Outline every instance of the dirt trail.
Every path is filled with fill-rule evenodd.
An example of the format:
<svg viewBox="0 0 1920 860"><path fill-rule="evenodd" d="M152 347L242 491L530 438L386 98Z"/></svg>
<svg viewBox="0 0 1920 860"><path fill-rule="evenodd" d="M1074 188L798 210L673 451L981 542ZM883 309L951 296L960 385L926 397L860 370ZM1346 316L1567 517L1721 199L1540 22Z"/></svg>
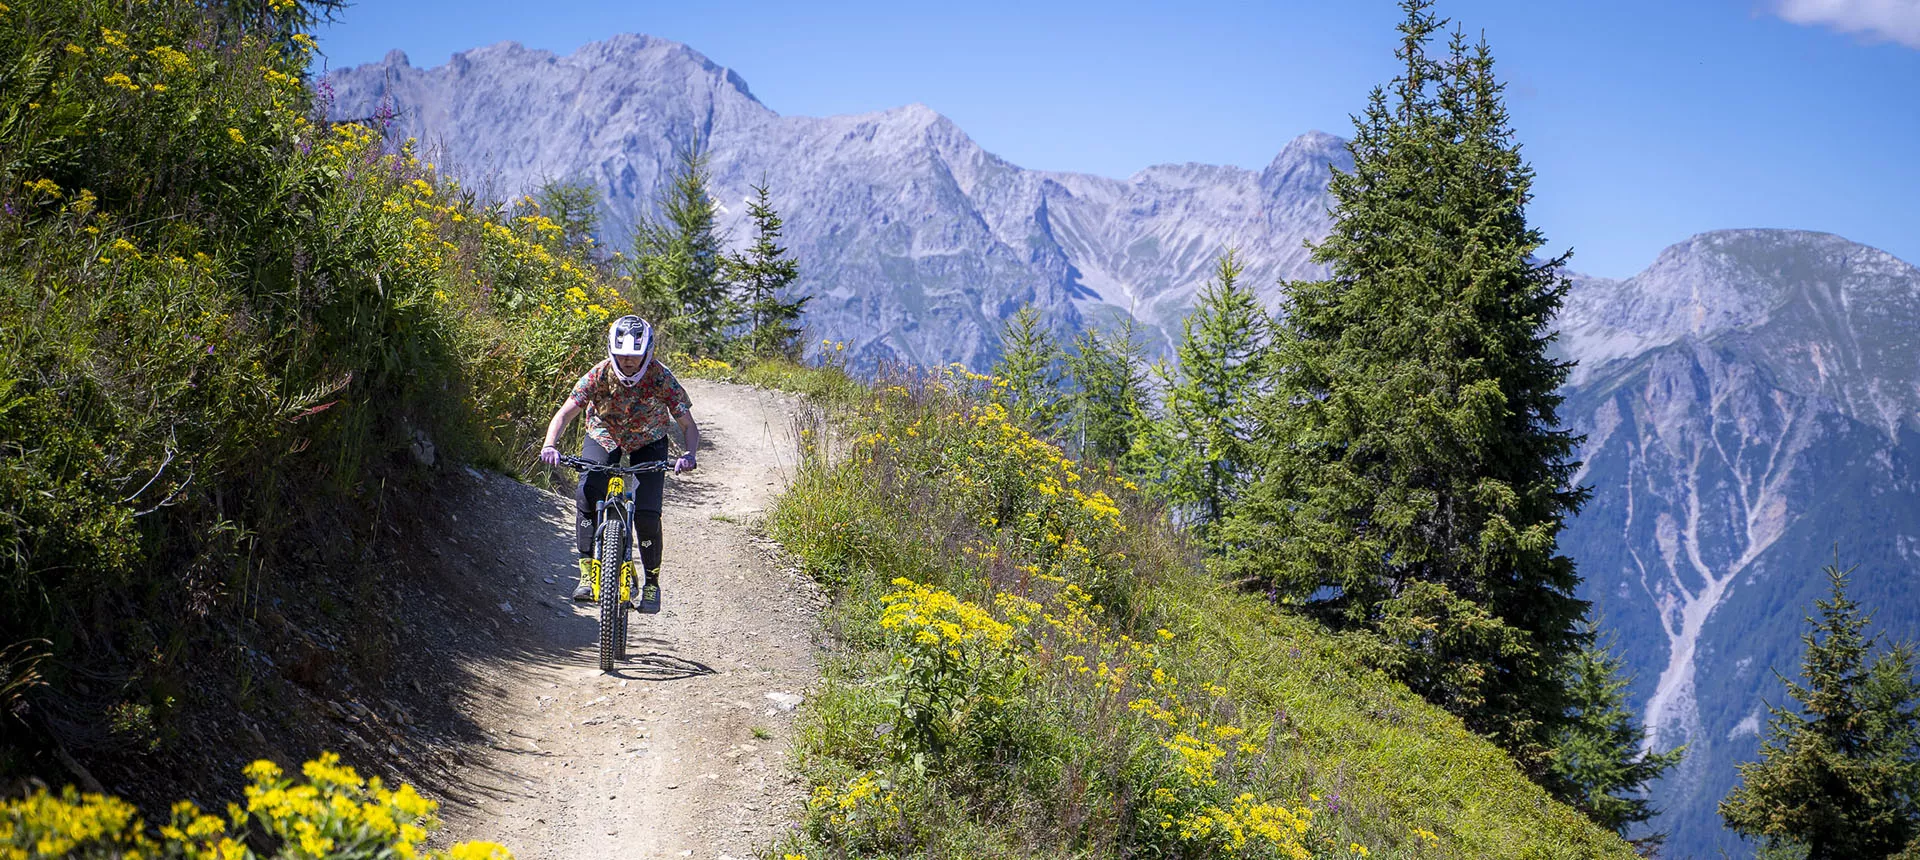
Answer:
<svg viewBox="0 0 1920 860"><path fill-rule="evenodd" d="M493 562L471 567L480 602L497 611L499 647L458 667L468 679L461 708L489 740L485 747L463 750L443 800L446 838L499 841L527 860L552 858L753 857L793 819L802 791L785 764L795 705L815 678L818 591L798 573L774 563L770 545L753 530L796 467L788 397L751 388L687 380L705 442L699 471L669 479L664 515L663 612L632 617L629 657L612 675L597 671L593 649L596 614L571 602L571 502L495 476L481 475L462 527L462 556L478 542Z"/></svg>

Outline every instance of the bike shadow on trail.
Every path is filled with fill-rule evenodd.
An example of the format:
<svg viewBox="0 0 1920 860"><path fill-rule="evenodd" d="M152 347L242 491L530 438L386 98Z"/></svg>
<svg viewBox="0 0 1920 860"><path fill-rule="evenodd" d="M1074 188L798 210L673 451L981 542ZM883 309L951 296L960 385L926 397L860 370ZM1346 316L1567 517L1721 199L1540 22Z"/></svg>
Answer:
<svg viewBox="0 0 1920 860"><path fill-rule="evenodd" d="M638 654L630 654L607 676L620 679L648 681L671 681L718 674L717 670L705 663L676 655L654 652Z"/></svg>

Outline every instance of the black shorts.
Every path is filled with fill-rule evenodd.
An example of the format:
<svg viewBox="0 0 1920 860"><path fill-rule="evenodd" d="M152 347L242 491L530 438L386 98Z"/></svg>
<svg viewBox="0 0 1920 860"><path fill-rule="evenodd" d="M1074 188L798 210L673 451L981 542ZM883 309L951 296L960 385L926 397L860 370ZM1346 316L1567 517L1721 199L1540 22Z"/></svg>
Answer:
<svg viewBox="0 0 1920 860"><path fill-rule="evenodd" d="M622 454L627 454L627 465L669 459L669 439L665 437L631 452L625 452L619 449L608 451L591 438L586 437L580 457L602 465L619 465ZM635 511L659 513L662 509L665 478L664 472L648 472L630 477L635 483ZM587 472L583 477L575 497L586 517L591 517L594 508L605 496L609 475L602 472Z"/></svg>

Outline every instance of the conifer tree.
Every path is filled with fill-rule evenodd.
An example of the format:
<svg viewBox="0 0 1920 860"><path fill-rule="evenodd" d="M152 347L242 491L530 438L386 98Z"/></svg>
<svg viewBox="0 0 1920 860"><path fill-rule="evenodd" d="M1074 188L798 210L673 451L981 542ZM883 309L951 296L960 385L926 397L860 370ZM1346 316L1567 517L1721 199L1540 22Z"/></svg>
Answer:
<svg viewBox="0 0 1920 860"><path fill-rule="evenodd" d="M798 358L802 328L797 323L810 296L786 297L786 293L799 274L798 264L778 242L784 222L771 205L768 185L764 178L760 184L752 186L755 197L749 203L749 217L754 224L755 240L745 251L728 257L728 276L739 291L739 303L744 314L743 346L748 354L754 356Z"/></svg>
<svg viewBox="0 0 1920 860"><path fill-rule="evenodd" d="M533 196L540 214L551 220L561 228L559 245L564 249L590 249L600 225L598 188L590 182L577 178L567 179L553 179L545 181Z"/></svg>
<svg viewBox="0 0 1920 860"><path fill-rule="evenodd" d="M1627 703L1625 661L1613 653L1610 643L1598 642L1597 624L1590 621L1583 624L1582 637L1595 641L1575 654L1566 664L1569 720L1553 739L1554 754L1553 769L1554 792L1594 821L1626 837L1630 828L1657 814L1644 794L1647 786L1683 759L1684 747L1659 753L1646 749L1647 730ZM1643 846L1656 846L1664 841L1664 835L1655 835L1635 840Z"/></svg>
<svg viewBox="0 0 1920 860"><path fill-rule="evenodd" d="M1424 0L1407 0L1397 56L1404 66L1388 90L1374 89L1351 144L1354 172L1336 172L1331 183L1334 225L1313 256L1332 270L1329 279L1283 284L1286 321L1279 335L1274 388L1264 413L1273 456L1223 534L1222 569L1232 576L1262 582L1337 629L1369 629L1390 643L1384 667L1420 694L1504 746L1533 778L1546 781L1551 738L1566 718L1563 660L1584 646L1574 563L1556 551L1556 536L1587 495L1570 484L1575 437L1558 427L1559 388L1570 367L1550 356L1551 321L1567 289L1562 257L1536 259L1544 237L1525 220L1533 173L1519 156L1485 43L1471 48L1456 34L1446 59L1430 58L1426 46L1440 25Z"/></svg>
<svg viewBox="0 0 1920 860"><path fill-rule="evenodd" d="M1117 462L1130 452L1147 419L1148 384L1143 357L1131 318L1109 334L1090 329L1077 338L1075 351L1067 359L1067 374L1073 389L1068 398L1075 442L1082 457Z"/></svg>
<svg viewBox="0 0 1920 860"><path fill-rule="evenodd" d="M1203 541L1211 539L1214 527L1229 513L1261 461L1256 407L1261 399L1271 344L1271 322L1251 290L1240 284L1242 268L1236 253L1229 249L1216 262L1215 276L1203 289L1192 313L1183 320L1183 338L1176 348L1177 365L1158 367L1165 393L1162 411L1142 445L1159 493Z"/></svg>
<svg viewBox="0 0 1920 860"><path fill-rule="evenodd" d="M1001 334L1002 354L990 372L997 379L996 396L1012 417L1044 436L1050 436L1056 430L1063 411L1059 365L1063 358L1062 351L1050 332L1044 328L1039 312L1030 305L1025 305L1004 324Z"/></svg>
<svg viewBox="0 0 1920 860"><path fill-rule="evenodd" d="M697 357L719 354L740 315L723 272L724 239L717 230L718 208L710 192L710 175L704 150L694 146L678 152L676 169L656 200L657 215L643 219L637 227L631 269L641 307L653 314L655 322L662 324L676 346Z"/></svg>
<svg viewBox="0 0 1920 860"><path fill-rule="evenodd" d="M1718 810L1729 828L1773 845L1801 848L1809 860L1889 857L1920 846L1920 682L1916 684L1914 650L1904 644L1875 653L1880 637L1866 635L1869 619L1846 594L1848 574L1836 564L1825 567L1832 596L1817 602L1818 618L1808 617L1801 682L1786 681L1787 690L1800 707L1773 706L1760 760L1739 765L1740 783L1721 803Z"/></svg>

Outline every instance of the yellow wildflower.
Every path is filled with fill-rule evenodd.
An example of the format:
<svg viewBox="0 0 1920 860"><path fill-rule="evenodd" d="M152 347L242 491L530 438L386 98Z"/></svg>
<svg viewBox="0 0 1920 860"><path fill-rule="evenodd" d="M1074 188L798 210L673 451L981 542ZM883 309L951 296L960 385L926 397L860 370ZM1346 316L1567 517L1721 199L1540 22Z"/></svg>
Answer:
<svg viewBox="0 0 1920 860"><path fill-rule="evenodd" d="M158 46L148 50L147 56L156 62L162 71L168 74L179 74L191 68L192 64L190 57L184 53L169 46Z"/></svg>

